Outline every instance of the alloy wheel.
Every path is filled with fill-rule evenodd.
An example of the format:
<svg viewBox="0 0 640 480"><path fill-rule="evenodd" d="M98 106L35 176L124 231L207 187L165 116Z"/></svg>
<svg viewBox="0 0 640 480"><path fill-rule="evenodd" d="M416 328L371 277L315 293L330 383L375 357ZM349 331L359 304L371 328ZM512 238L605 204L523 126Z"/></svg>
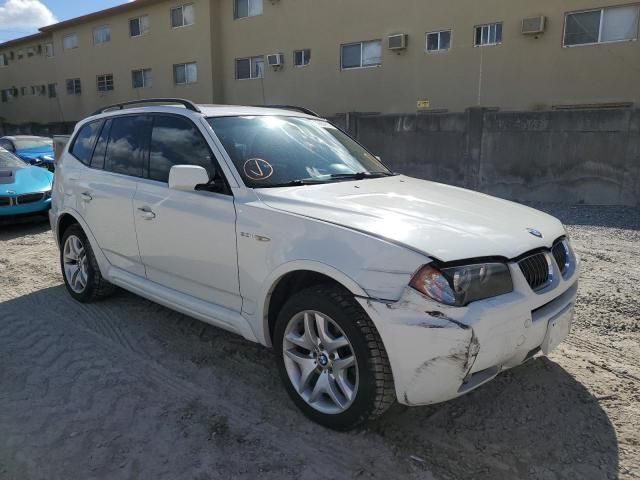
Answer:
<svg viewBox="0 0 640 480"><path fill-rule="evenodd" d="M88 260L85 247L80 239L74 235L70 235L66 240L63 251L64 275L71 289L77 293L82 293L86 288L88 281Z"/></svg>
<svg viewBox="0 0 640 480"><path fill-rule="evenodd" d="M356 397L359 381L358 366L352 345L343 330L328 316L320 312L308 310L298 313L290 320L284 333L283 350L285 367L292 385L305 402L315 409L326 414L338 414L348 410Z"/></svg>

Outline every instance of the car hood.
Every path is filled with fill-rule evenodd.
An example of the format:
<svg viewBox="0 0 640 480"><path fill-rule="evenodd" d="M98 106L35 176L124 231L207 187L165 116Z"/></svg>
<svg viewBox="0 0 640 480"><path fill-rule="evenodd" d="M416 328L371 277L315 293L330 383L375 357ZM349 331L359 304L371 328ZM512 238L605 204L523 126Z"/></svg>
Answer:
<svg viewBox="0 0 640 480"><path fill-rule="evenodd" d="M512 259L535 248L550 247L557 238L566 234L562 224L552 216L525 206L461 188L402 176L286 188L256 189L257 194L262 201L272 208L328 222L383 238L446 262L473 258L498 256ZM530 233L527 229L534 229L542 238Z"/></svg>
<svg viewBox="0 0 640 480"><path fill-rule="evenodd" d="M18 195L26 193L30 193L43 191L51 189L53 174L45 169L37 167L26 167L24 168L0 168L0 195Z"/></svg>

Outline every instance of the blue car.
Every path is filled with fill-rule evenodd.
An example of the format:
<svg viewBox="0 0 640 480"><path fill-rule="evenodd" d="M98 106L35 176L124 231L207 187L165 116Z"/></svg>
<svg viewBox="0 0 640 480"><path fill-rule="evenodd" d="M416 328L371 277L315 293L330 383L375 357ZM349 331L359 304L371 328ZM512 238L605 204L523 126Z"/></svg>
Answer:
<svg viewBox="0 0 640 480"><path fill-rule="evenodd" d="M53 180L53 174L45 169L30 165L0 146L0 218L14 216L42 213L46 213L51 207L51 192Z"/></svg>
<svg viewBox="0 0 640 480"><path fill-rule="evenodd" d="M0 138L0 148L3 148L14 154L29 164L43 167L52 172L54 171L54 149L52 139L46 137L19 135L17 136L7 136Z"/></svg>

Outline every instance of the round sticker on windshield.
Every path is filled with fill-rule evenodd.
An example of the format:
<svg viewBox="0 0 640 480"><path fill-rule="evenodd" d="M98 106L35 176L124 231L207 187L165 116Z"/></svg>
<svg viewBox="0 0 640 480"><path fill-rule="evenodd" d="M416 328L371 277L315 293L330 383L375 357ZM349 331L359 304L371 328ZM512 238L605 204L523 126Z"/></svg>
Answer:
<svg viewBox="0 0 640 480"><path fill-rule="evenodd" d="M274 171L272 165L265 160L257 158L253 158L246 161L243 168L245 175L250 179L256 181L262 181L267 179L271 177Z"/></svg>

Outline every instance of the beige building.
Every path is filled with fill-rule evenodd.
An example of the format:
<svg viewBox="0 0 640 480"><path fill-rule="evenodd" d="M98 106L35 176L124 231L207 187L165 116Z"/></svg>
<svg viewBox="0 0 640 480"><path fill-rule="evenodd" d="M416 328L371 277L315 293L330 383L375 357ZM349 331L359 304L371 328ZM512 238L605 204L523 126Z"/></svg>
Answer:
<svg viewBox="0 0 640 480"><path fill-rule="evenodd" d="M637 40L640 4L615 0L388 0L138 0L110 9L42 28L40 34L0 44L0 117L9 123L74 121L107 104L147 97L185 97L202 103L291 104L305 106L326 115L351 111L396 113L423 110L461 111L470 106L497 107L504 110L534 110L596 106L629 106L640 102L640 45Z"/></svg>

